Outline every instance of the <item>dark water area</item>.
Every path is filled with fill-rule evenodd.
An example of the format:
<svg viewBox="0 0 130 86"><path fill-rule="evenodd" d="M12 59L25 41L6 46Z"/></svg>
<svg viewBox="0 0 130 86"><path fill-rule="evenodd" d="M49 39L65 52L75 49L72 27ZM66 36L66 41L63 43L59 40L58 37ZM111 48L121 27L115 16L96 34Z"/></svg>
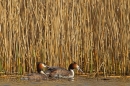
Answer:
<svg viewBox="0 0 130 86"><path fill-rule="evenodd" d="M45 80L47 81L43 80L38 81L32 80L34 81L28 80L21 80L20 78L14 79L16 78L0 78L0 86L130 86L130 78L110 78L106 79L102 78L87 78L84 76L76 76L74 81L68 81L68 79L64 79L52 80Z"/></svg>

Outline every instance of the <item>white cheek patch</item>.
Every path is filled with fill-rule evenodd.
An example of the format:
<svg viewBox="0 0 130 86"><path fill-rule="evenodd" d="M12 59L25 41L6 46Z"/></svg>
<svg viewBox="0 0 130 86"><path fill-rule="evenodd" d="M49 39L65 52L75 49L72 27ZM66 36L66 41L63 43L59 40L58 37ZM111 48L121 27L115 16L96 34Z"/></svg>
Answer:
<svg viewBox="0 0 130 86"><path fill-rule="evenodd" d="M44 64L41 65L44 67L46 67L46 65Z"/></svg>
<svg viewBox="0 0 130 86"><path fill-rule="evenodd" d="M77 64L76 68L79 70L80 68Z"/></svg>

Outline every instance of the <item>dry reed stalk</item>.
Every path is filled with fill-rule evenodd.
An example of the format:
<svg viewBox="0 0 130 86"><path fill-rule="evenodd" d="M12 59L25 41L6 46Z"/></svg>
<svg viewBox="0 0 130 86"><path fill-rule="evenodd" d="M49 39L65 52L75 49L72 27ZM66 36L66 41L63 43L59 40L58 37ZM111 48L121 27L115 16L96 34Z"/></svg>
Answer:
<svg viewBox="0 0 130 86"><path fill-rule="evenodd" d="M67 68L69 64L73 61L75 61L81 65L85 72L93 73L94 71L98 72L101 63L104 62L104 68L100 68L100 72L101 71L107 74L124 75L129 74L130 69L129 65L130 41L130 33L129 35L130 27L129 12L130 5L129 7L130 1L128 0L123 0L119 2L114 0L106 0L104 1L100 0L86 1L88 0L76 1L75 0L69 1L70 0L65 1L61 1L57 0L58 1L46 0L45 1L39 0L40 1L31 0L25 1L27 0L6 1L2 0L0 3L0 46L1 44L0 53L0 58L2 59L1 66L1 71L3 70L7 73L11 74L18 71L21 75L27 72L36 72L36 67L35 63L38 61L44 62L51 66L61 66Z"/></svg>

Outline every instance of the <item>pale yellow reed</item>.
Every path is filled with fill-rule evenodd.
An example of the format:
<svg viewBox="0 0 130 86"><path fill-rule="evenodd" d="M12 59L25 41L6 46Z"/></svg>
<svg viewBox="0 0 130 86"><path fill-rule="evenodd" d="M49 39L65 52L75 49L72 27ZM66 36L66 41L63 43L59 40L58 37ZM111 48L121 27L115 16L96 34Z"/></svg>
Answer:
<svg viewBox="0 0 130 86"><path fill-rule="evenodd" d="M0 72L3 72L7 74L23 74L27 72L36 72L36 62L38 61L47 63L50 66L61 66L67 68L72 61L76 61L86 73L100 72L104 72L104 74L110 74L123 75L130 74L130 14L130 0L0 0L0 60ZM102 62L105 64L101 67Z"/></svg>

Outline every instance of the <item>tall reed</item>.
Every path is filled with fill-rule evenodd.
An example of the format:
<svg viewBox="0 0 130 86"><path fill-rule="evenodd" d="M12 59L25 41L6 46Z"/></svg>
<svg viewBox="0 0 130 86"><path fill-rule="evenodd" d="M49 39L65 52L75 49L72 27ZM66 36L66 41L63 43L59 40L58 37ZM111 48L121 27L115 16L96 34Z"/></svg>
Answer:
<svg viewBox="0 0 130 86"><path fill-rule="evenodd" d="M109 75L113 74L116 75L125 75L129 74L130 68L130 15L130 1L128 0L68 0L1 0L0 3L0 63L0 72L7 74L23 74L27 72L36 72L36 62L39 61L44 62L51 66L61 66L67 68L72 61L76 61L82 68L86 73L90 73L97 72L97 73L102 72ZM101 67L102 62L104 66Z"/></svg>

